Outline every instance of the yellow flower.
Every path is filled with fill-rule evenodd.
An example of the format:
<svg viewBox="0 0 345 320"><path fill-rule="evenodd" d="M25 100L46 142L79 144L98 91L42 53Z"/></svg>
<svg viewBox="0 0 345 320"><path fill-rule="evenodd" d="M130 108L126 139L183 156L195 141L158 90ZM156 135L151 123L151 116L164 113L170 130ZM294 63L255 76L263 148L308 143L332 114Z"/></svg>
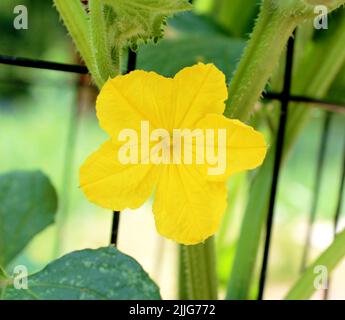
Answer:
<svg viewBox="0 0 345 320"><path fill-rule="evenodd" d="M257 167L263 162L267 148L262 134L237 120L226 119L223 115L227 91L224 75L213 64L199 64L183 69L173 78L165 78L153 72L137 71L108 80L98 96L96 109L100 125L111 137L98 150L90 156L82 166L80 172L80 184L83 191L90 201L102 207L118 211L128 208L139 208L155 190L153 210L158 231L161 235L186 245L202 242L217 231L227 203L226 179L232 174ZM199 130L199 137L214 129L214 144L210 146L209 141L202 144L205 148L203 155L204 162L197 162L196 139L189 146L194 159L192 163L171 161L153 162L150 155L160 159L158 154L166 152L170 155L176 144L176 140L166 138L146 141L156 129L162 129L171 134L177 129ZM137 147L126 164L120 158L118 154L123 153L124 142L120 134L129 129L131 133L136 132L138 137L134 146L127 143L127 147ZM216 174L210 174L210 168L217 163L204 160L206 154L208 160L210 148L214 156L220 155L223 149L225 157L224 169ZM225 132L225 144L221 144L218 138ZM182 157L186 154L188 149L181 145ZM150 124L145 133L142 129L144 122ZM142 147L143 140L146 145Z"/></svg>

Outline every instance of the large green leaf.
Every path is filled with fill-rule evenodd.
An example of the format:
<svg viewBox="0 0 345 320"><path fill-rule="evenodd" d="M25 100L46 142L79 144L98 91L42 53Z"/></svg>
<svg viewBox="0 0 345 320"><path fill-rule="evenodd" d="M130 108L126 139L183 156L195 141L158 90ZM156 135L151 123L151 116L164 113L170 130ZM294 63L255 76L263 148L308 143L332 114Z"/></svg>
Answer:
<svg viewBox="0 0 345 320"><path fill-rule="evenodd" d="M0 265L5 266L22 250L35 235L54 222L54 215L57 209L57 196L54 188L49 180L44 174L39 171L28 172L20 171L16 171L0 175Z"/></svg>
<svg viewBox="0 0 345 320"><path fill-rule="evenodd" d="M94 250L88 249L71 253L51 263L43 270L29 277L27 290L18 290L14 288L7 288L4 298L8 300L31 300L35 299L52 300L102 300L107 299L120 300L141 299L146 300L160 299L159 289L155 283L150 279L148 275L134 259L120 252L113 247L107 247Z"/></svg>
<svg viewBox="0 0 345 320"><path fill-rule="evenodd" d="M302 300L309 299L316 290L314 283L315 278L317 277L316 271L318 266L326 267L329 274L345 256L345 230L338 234L334 241L319 257L303 274L295 284L290 291L286 297L287 300Z"/></svg>
<svg viewBox="0 0 345 320"><path fill-rule="evenodd" d="M233 39L223 36L196 35L190 34L182 38L162 40L158 45L149 45L142 48L139 53L138 60L138 68L150 71L155 71L166 76L173 76L184 67L193 65L198 62L213 63L224 72L229 80L236 67L238 61L241 56L245 43L245 41Z"/></svg>

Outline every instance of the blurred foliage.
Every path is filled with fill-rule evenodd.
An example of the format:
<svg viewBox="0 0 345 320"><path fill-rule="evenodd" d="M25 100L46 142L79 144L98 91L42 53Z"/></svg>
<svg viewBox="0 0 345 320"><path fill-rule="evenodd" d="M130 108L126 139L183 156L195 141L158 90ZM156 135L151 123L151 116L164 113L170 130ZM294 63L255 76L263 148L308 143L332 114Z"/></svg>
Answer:
<svg viewBox="0 0 345 320"><path fill-rule="evenodd" d="M54 218L57 208L57 196L54 188L51 184L47 177L38 171L33 172L18 171L0 175L0 224L2 231L0 237L0 265L5 267L29 242L33 237L54 222Z"/></svg>
<svg viewBox="0 0 345 320"><path fill-rule="evenodd" d="M0 43L0 54L15 56L22 56L27 58L40 59L46 58L46 55L57 50L74 52L70 42L65 40L69 38L59 20L57 12L53 9L51 1L43 0L2 0L0 14L0 28L1 32ZM14 86L7 86L1 89L0 108L1 108L1 100L14 96L17 98L28 93L25 84L25 74L30 73L27 69L11 67L2 69L0 81L4 82L7 78L16 83L19 88ZM25 5L28 9L28 30L16 30L13 25L14 18L18 15L13 13L14 9L16 5ZM59 61L58 57L53 60Z"/></svg>
<svg viewBox="0 0 345 320"><path fill-rule="evenodd" d="M244 5L244 0L215 0L213 3L212 14L218 22L221 25L227 30L230 35L241 38L247 38L251 32L254 26L255 19L258 14L260 6L260 0L246 0Z"/></svg>

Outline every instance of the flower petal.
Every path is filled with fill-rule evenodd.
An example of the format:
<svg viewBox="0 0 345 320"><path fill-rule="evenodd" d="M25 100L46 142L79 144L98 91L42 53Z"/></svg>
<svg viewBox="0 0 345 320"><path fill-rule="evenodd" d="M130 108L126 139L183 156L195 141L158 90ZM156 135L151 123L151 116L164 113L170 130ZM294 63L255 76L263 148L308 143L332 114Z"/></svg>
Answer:
<svg viewBox="0 0 345 320"><path fill-rule="evenodd" d="M214 144L206 144L206 153L211 152L219 156L217 165L211 165L206 161L205 165L199 166L210 181L224 181L231 175L235 173L256 168L261 165L266 155L267 150L267 146L263 135L249 126L237 120L229 119L223 116L214 114L209 114L196 124L196 128L202 128L205 136L206 136L205 129L212 129L215 133ZM218 144L218 129L226 129L226 144ZM222 167L225 169L219 174L210 174L210 167ZM226 163L222 163L222 157L219 157L220 152L226 155L225 159Z"/></svg>
<svg viewBox="0 0 345 320"><path fill-rule="evenodd" d="M227 193L225 183L211 182L207 182L197 169L193 166L185 166L168 165L163 168L156 193L153 208L157 229L160 234L181 244L190 245L200 243L215 233L218 229L221 219L226 207L226 203Z"/></svg>
<svg viewBox="0 0 345 320"><path fill-rule="evenodd" d="M165 128L165 117L163 116L167 111L171 102L171 98L173 83L172 79L163 77L153 72L147 72L138 70L125 75L116 77L107 81L101 90L96 103L97 116L101 127L111 136L113 141L116 142L119 132L123 129L133 129L140 133L140 125L141 121L149 121L152 128Z"/></svg>
<svg viewBox="0 0 345 320"><path fill-rule="evenodd" d="M127 208L138 208L149 198L157 181L159 173L159 168L151 165L139 165L129 164L125 165L120 163L118 159L118 146L114 145L111 141L107 141L101 146L99 150L93 153L85 162L81 167L80 172L80 182L81 188L90 201L102 207L117 211Z"/></svg>
<svg viewBox="0 0 345 320"><path fill-rule="evenodd" d="M173 125L175 129L180 128L192 128L196 122L203 118L206 114L211 113L223 114L225 107L224 101L227 99L228 95L226 84L225 75L212 64L200 64L185 68L175 75L174 80L174 102L173 109L170 116L173 121Z"/></svg>

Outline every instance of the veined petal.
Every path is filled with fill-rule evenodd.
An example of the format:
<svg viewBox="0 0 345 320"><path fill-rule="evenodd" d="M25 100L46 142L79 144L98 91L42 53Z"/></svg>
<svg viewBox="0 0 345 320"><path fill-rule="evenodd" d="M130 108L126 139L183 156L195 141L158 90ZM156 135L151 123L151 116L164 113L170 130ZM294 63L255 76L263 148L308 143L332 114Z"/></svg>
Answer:
<svg viewBox="0 0 345 320"><path fill-rule="evenodd" d="M267 146L263 135L249 126L237 120L229 119L223 116L215 114L209 114L196 124L196 128L202 129L206 139L206 130L209 129L214 132L214 139L211 139L212 143L206 140L205 151L207 160L207 153L216 156L215 164L211 164L206 160L204 164L197 167L202 170L207 179L213 181L224 181L231 175L235 173L256 168L262 164L266 155L267 150ZM219 143L219 136L222 128L226 139L225 143ZM212 168L218 168L212 171Z"/></svg>
<svg viewBox="0 0 345 320"><path fill-rule="evenodd" d="M193 166L185 166L167 165L162 170L155 196L153 207L157 230L160 234L181 244L190 245L199 243L205 240L217 231L223 214L225 210L227 194L225 183L213 182L207 182L197 169Z"/></svg>
<svg viewBox="0 0 345 320"><path fill-rule="evenodd" d="M199 120L209 113L223 114L225 107L225 103L224 102L228 96L226 85L225 75L212 64L200 64L185 68L176 74L174 78L174 101L172 106L171 119L173 128L192 128L195 124Z"/></svg>
<svg viewBox="0 0 345 320"><path fill-rule="evenodd" d="M84 193L90 201L102 207L116 211L120 211L126 208L138 208L149 198L157 181L159 173L159 168L151 165L133 164L125 164L120 163L118 156L119 147L108 140L95 152L89 157L81 167L80 172L80 186Z"/></svg>
<svg viewBox="0 0 345 320"><path fill-rule="evenodd" d="M114 143L116 142L120 131L124 129L135 129L140 135L140 129L141 121L149 121L151 129L158 128L165 128L165 118L163 115L168 112L171 101L173 82L172 78L166 78L153 72L147 72L138 70L125 75L116 77L107 81L103 87L97 99L96 108L100 125L111 137Z"/></svg>

